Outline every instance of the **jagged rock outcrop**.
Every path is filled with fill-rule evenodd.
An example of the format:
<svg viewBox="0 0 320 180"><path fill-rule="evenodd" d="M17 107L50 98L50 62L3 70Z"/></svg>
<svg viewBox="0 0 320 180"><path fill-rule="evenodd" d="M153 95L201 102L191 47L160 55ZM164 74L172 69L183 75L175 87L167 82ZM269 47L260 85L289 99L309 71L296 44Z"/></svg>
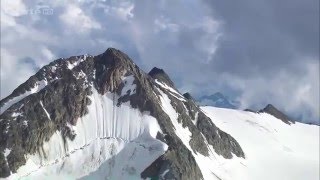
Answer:
<svg viewBox="0 0 320 180"><path fill-rule="evenodd" d="M119 96L116 103L118 107L123 103L129 102L132 108L138 109L142 112L148 112L157 120L162 132L156 137L168 145L168 150L140 174L142 178L148 178L160 177L162 173L166 171L165 179L203 179L202 174L192 153L208 156L208 144L212 146L216 153L226 158L232 158L232 154L241 157L245 156L240 146L235 139L215 126L196 104L190 94L183 96L177 91L169 77L162 69L154 68L146 75L127 55L113 48L109 48L103 54L96 56L85 55L81 56L74 56L67 59L59 59L45 66L21 85L9 96L0 101L1 112L0 119L0 177L7 177L26 163L26 155L39 153L46 156L43 150L43 144L51 138L56 131L61 132L64 142L72 141L77 135L70 126L77 124L78 119L89 113L88 106L92 103L90 98L94 88L102 95L109 93L113 93ZM189 142L190 150L178 137L170 115L165 112L161 103L162 92L169 97L172 106L178 115L178 122L192 134ZM123 77L132 77L132 83L136 85L134 89L125 89L127 81L123 81Z"/></svg>
<svg viewBox="0 0 320 180"><path fill-rule="evenodd" d="M169 77L166 72L162 69L155 67L148 73L153 79L157 79L162 82L163 82L168 85L174 88L175 87L174 84Z"/></svg>

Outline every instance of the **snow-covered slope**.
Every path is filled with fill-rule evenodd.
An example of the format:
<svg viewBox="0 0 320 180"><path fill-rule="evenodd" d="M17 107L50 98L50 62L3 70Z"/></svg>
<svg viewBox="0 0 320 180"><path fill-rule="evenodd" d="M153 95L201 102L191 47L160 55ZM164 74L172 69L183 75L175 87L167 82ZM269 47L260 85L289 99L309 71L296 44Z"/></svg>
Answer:
<svg viewBox="0 0 320 180"><path fill-rule="evenodd" d="M203 110L219 128L233 136L239 143L245 152L246 158L239 161L235 160L229 160L219 159L222 170L220 178L223 179L260 180L319 180L319 126L303 124L296 122L295 124L287 125L280 120L266 113L255 113L244 111L219 108L206 106L208 107L202 107ZM228 175L229 177L224 178L223 175Z"/></svg>

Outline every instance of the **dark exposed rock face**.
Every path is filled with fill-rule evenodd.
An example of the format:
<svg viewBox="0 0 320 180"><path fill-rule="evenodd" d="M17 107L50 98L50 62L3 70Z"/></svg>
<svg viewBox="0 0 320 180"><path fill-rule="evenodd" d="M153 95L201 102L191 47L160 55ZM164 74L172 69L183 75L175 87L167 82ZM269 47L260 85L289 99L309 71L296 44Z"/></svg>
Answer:
<svg viewBox="0 0 320 180"><path fill-rule="evenodd" d="M231 158L233 154L240 157L245 157L239 144L232 137L215 126L194 102L190 94L183 96L171 92L154 81L156 80L173 88L174 84L163 70L155 68L148 74L139 69L127 55L116 49L110 48L99 56L76 56L66 59L59 59L42 68L39 72L17 88L11 95L0 101L1 112L0 119L0 177L7 177L14 172L26 162L25 155L39 153L44 155L42 148L44 142L49 140L55 131L59 131L63 134L64 142L67 143L66 139L74 140L76 134L69 128L68 124L75 125L78 119L88 113L88 106L92 102L89 98L94 87L101 94L112 92L119 95L118 104L129 102L133 108L138 108L141 112L149 111L151 115L157 119L163 134L159 133L157 138L168 145L169 149L141 174L141 178L154 177L160 178L164 170L169 170L164 179L202 179L202 174L192 154L198 153L208 156L208 144L212 146L215 151L226 158ZM170 116L163 111L160 99L161 92L165 93L171 100L171 104L178 114L178 121L193 134L189 143L193 152L186 147L176 134ZM132 74L136 88L135 93L129 93L120 96L124 85L122 78ZM32 94L27 95L19 101L13 102L18 97L40 86L38 82L44 82L45 86L39 89ZM11 149L10 153L5 157L5 149Z"/></svg>
<svg viewBox="0 0 320 180"><path fill-rule="evenodd" d="M174 88L175 87L174 84L169 77L165 72L163 69L160 69L156 67L155 67L148 73L152 78L157 79Z"/></svg>
<svg viewBox="0 0 320 180"><path fill-rule="evenodd" d="M72 140L74 135L67 125L67 123L75 125L78 118L88 113L87 107L90 103L90 99L87 97L91 92L89 87L88 80L93 78L93 57L87 57L86 63L81 63L71 71L67 68L68 64L83 58L79 56L80 57L71 57L68 61L60 59L44 67L35 75L30 78L23 84L16 89L9 97L4 99L0 102L1 108L13 98L24 93L37 86L36 83L40 81L46 81L48 84L38 92L25 97L25 98L14 104L0 115L0 148L1 154L6 148L12 150L6 159L10 168L11 172L15 173L20 166L25 164L26 160L23 154L33 154L42 152L42 146L45 141L48 141L55 131L58 130L62 133L64 139L68 138ZM86 74L88 79L76 77L81 71Z"/></svg>
<svg viewBox="0 0 320 180"><path fill-rule="evenodd" d="M195 101L193 97L192 97L190 93L186 92L188 93L184 93L183 95L186 99L190 100Z"/></svg>
<svg viewBox="0 0 320 180"><path fill-rule="evenodd" d="M10 174L10 170L6 162L6 161L5 157L3 153L0 153L0 173L1 177L8 177Z"/></svg>
<svg viewBox="0 0 320 180"><path fill-rule="evenodd" d="M281 120L283 122L290 125L290 124L295 123L295 122L286 115L274 107L273 105L269 104L265 107L265 108L259 111L260 112L268 113L268 114L272 115L277 118Z"/></svg>

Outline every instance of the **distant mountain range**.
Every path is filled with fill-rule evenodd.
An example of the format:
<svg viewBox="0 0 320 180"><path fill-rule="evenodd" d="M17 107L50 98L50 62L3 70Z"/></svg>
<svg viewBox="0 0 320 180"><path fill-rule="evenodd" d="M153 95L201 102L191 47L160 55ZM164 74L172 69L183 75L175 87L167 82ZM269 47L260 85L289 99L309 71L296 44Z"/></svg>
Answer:
<svg viewBox="0 0 320 180"><path fill-rule="evenodd" d="M198 99L198 103L201 105L206 106L211 106L223 108L236 109L238 109L240 105L240 102L234 100L230 100L229 97L226 96L220 92L217 92L211 95L208 95L202 96Z"/></svg>
<svg viewBox="0 0 320 180"><path fill-rule="evenodd" d="M217 92L211 95L205 95L198 98L197 103L201 106L211 106L220 108L235 109L239 109L240 107L240 102L238 101L232 100L227 96L221 93L221 92ZM267 113L272 115L276 117L284 122L288 124L294 123L296 121L292 119L294 118L288 116L279 110L271 104L268 104L265 108L258 110L248 109L244 109L244 111L252 112L257 113Z"/></svg>

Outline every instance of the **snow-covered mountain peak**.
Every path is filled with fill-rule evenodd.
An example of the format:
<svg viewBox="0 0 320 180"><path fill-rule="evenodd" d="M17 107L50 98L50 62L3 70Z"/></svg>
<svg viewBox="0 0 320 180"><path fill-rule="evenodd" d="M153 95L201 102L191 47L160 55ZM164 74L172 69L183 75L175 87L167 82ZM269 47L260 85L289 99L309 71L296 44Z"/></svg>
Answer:
<svg viewBox="0 0 320 180"><path fill-rule="evenodd" d="M163 70L155 69L148 74L139 69L127 55L113 48L109 48L102 54L95 56L86 55L57 60L42 68L6 98L0 101L1 108L0 123L0 177L8 177L14 179L23 177L43 179L54 176L81 178L133 179L157 177L167 179L212 179L216 177L201 162L207 157L220 156L227 159L239 157L244 158L245 154L236 140L228 134L220 130L211 120L194 102L180 94L168 76ZM81 162L78 162L80 156Z"/></svg>

